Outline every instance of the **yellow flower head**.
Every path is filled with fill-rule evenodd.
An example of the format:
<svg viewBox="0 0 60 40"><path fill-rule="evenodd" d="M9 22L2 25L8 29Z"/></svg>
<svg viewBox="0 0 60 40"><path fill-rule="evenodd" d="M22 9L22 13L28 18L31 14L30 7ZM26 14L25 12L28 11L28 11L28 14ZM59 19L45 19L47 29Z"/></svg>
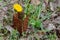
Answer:
<svg viewBox="0 0 60 40"><path fill-rule="evenodd" d="M17 3L13 5L13 8L18 12L22 12L23 10L22 6Z"/></svg>

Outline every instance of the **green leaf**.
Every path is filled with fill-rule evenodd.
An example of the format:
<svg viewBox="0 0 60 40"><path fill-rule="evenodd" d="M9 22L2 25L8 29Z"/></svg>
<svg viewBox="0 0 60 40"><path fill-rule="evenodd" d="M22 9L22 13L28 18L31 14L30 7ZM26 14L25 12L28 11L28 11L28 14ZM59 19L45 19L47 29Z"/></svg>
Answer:
<svg viewBox="0 0 60 40"><path fill-rule="evenodd" d="M0 0L1 3L2 0Z"/></svg>
<svg viewBox="0 0 60 40"><path fill-rule="evenodd" d="M4 40L3 37L0 37L0 40Z"/></svg>
<svg viewBox="0 0 60 40"><path fill-rule="evenodd" d="M31 19L30 24L32 24L34 27L35 24L35 20L33 19Z"/></svg>
<svg viewBox="0 0 60 40"><path fill-rule="evenodd" d="M0 25L0 30L2 28L3 24L1 22Z"/></svg>
<svg viewBox="0 0 60 40"><path fill-rule="evenodd" d="M40 19L39 21L38 19L35 23L35 27L40 27L41 23Z"/></svg>

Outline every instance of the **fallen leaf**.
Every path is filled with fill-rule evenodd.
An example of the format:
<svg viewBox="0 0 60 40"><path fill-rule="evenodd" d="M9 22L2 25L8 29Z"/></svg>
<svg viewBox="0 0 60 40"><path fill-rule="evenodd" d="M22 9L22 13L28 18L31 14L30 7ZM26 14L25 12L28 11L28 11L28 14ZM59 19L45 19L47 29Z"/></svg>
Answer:
<svg viewBox="0 0 60 40"><path fill-rule="evenodd" d="M40 3L40 1L38 0L31 0L31 3L35 5L39 5Z"/></svg>

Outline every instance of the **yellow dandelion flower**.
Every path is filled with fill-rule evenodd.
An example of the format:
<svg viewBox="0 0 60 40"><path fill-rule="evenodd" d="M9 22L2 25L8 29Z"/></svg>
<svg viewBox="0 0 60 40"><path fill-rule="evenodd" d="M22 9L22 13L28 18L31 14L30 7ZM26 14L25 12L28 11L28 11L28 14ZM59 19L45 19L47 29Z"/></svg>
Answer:
<svg viewBox="0 0 60 40"><path fill-rule="evenodd" d="M18 12L22 12L23 10L22 6L17 3L13 5L13 8Z"/></svg>

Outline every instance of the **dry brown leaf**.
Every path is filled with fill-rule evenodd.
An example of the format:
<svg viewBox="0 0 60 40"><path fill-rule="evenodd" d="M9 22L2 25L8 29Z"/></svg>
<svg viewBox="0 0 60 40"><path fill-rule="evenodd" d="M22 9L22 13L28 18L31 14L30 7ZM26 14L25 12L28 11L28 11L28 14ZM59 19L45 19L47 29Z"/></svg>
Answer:
<svg viewBox="0 0 60 40"><path fill-rule="evenodd" d="M40 1L38 0L31 0L31 3L35 5L39 5L40 3Z"/></svg>

